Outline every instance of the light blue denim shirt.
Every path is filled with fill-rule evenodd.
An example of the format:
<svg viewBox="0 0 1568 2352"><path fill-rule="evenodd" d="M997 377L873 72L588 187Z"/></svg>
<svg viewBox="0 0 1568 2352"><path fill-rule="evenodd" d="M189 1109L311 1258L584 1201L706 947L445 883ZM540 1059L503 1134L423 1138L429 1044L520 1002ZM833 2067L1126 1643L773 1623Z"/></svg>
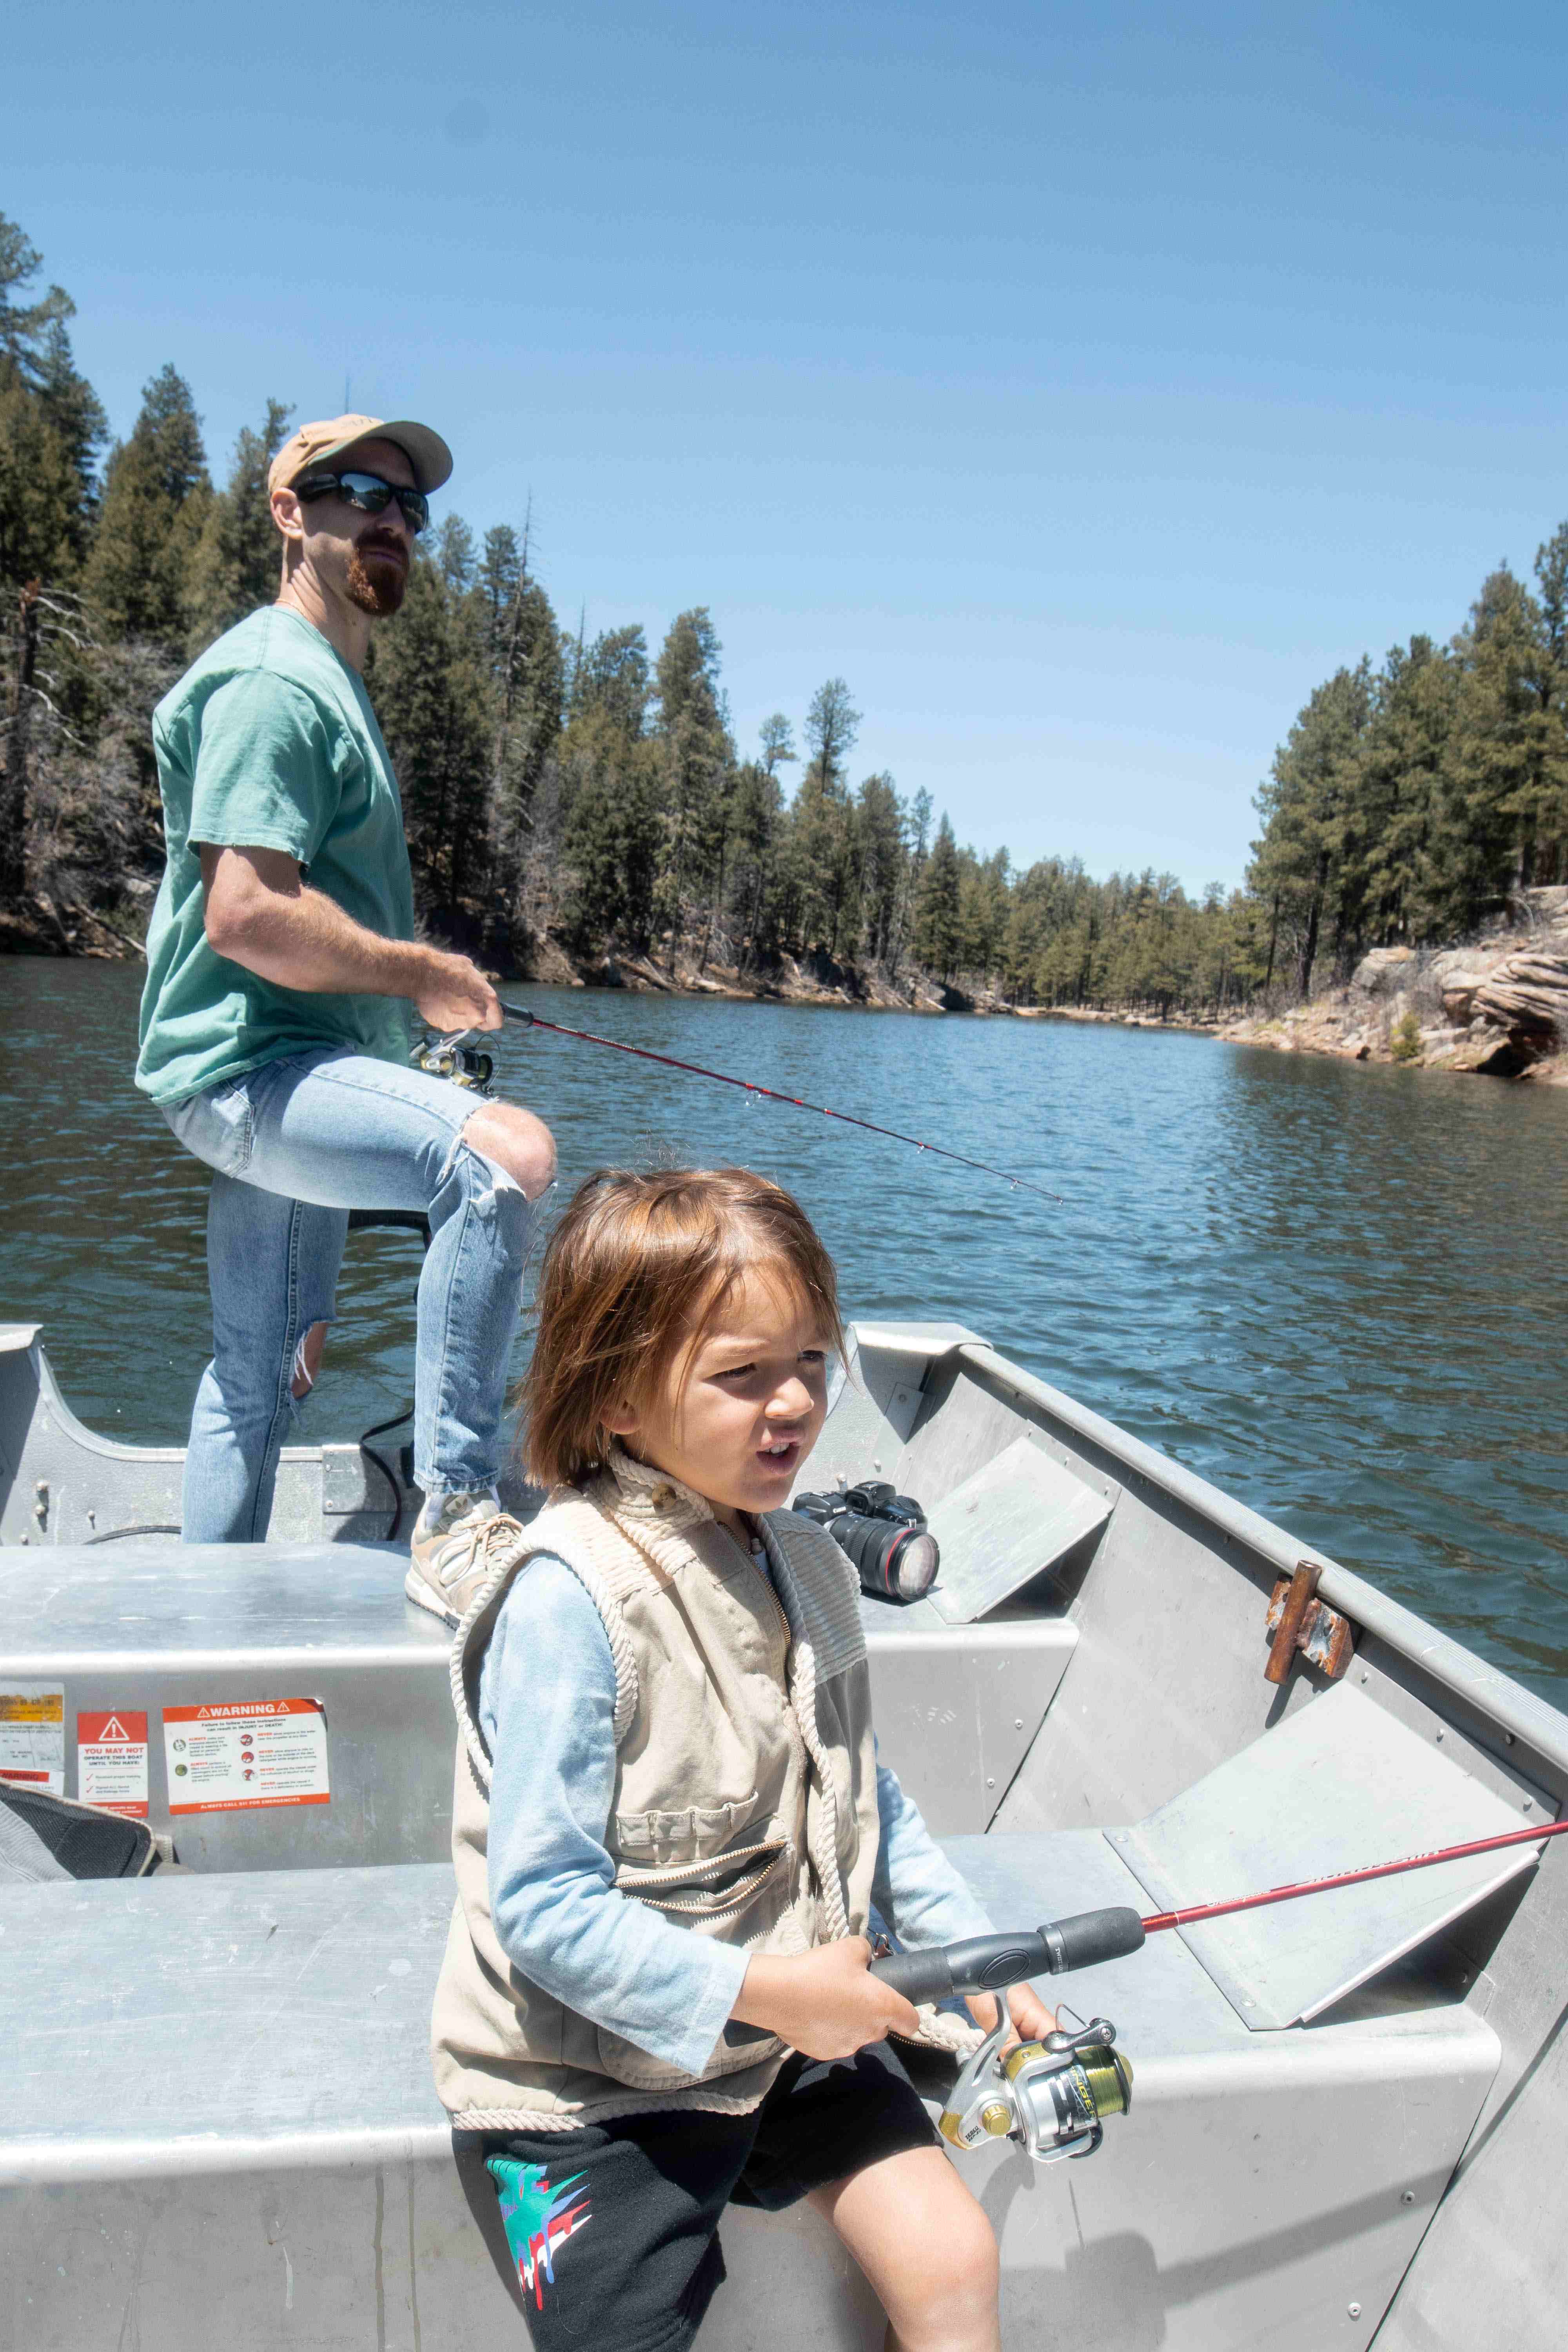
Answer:
<svg viewBox="0 0 1568 2352"><path fill-rule="evenodd" d="M502 1606L481 1669L479 1720L493 1761L489 1818L489 1883L492 1916L500 1945L521 1973L579 2013L692 2075L707 2065L741 1990L749 1955L733 1946L692 1934L614 1887L614 1865L605 1843L615 1783L615 1664L602 1622L582 1584L563 1562L541 1555L516 1578ZM920 1947L991 1932L991 1922L937 1845L891 1769L878 1763L880 1848L871 1896L877 1910L902 1942Z"/></svg>

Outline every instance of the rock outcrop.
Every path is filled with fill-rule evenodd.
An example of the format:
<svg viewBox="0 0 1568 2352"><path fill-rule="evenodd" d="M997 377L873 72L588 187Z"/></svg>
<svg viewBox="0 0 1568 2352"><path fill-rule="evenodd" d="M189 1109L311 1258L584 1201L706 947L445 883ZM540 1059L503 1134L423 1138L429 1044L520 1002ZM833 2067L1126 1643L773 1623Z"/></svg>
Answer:
<svg viewBox="0 0 1568 2352"><path fill-rule="evenodd" d="M1415 971L1417 962L1417 951L1413 948L1398 946L1373 950L1367 953L1356 968L1351 983L1352 989L1370 997L1391 996L1401 990Z"/></svg>
<svg viewBox="0 0 1568 2352"><path fill-rule="evenodd" d="M1505 1028L1521 1040L1540 1041L1546 1051L1559 1040L1568 1040L1568 954L1525 950L1506 958L1471 991L1469 1014Z"/></svg>
<svg viewBox="0 0 1568 2352"><path fill-rule="evenodd" d="M1568 886L1525 892L1516 905L1517 921L1465 945L1434 953L1401 946L1373 950L1361 960L1348 986L1332 988L1279 1016L1230 1022L1220 1033L1237 1041L1363 1060L1415 1059L1427 1067L1568 1083ZM1394 1034L1413 1013L1418 1028L1418 1052L1394 1056Z"/></svg>

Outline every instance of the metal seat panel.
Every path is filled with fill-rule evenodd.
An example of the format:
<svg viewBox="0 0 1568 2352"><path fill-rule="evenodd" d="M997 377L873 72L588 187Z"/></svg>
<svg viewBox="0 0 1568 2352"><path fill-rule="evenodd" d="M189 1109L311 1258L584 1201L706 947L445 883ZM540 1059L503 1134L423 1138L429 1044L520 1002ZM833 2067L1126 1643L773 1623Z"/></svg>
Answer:
<svg viewBox="0 0 1568 2352"><path fill-rule="evenodd" d="M355 2145L422 2129L447 2134L431 2080L428 2044L431 1999L450 1919L454 1885L449 1865L169 1877L12 1889L1 1902L0 2179L95 2177L278 2159L278 2139L319 2141L314 2161L362 2160Z"/></svg>
<svg viewBox="0 0 1568 2352"><path fill-rule="evenodd" d="M348 1545L191 1547L167 1542L139 1547L62 1547L35 1556L47 1571L37 1582L0 1582L0 1680L58 1681L65 1689L67 1793L76 1793L75 1715L84 1709L138 1709L149 1715L151 1823L173 1831L181 1860L201 1873L443 1862L447 1857L455 1732L448 1686L449 1631L403 1597L404 1555L397 1548ZM1060 1617L963 1630L866 1599L862 1605L882 1748L940 1834L984 1830L993 1818L1040 1726L1075 1650L1078 1629ZM322 1805L170 1815L161 1717L164 1707L287 1697L315 1698L326 1711L331 1802Z"/></svg>
<svg viewBox="0 0 1568 2352"><path fill-rule="evenodd" d="M1512 1785L1505 1797L1356 1687L1342 1682L1321 1694L1131 1830L1107 1832L1155 1910L1203 1904L1523 1829L1541 1818L1541 1798ZM1523 1844L1181 1928L1182 1937L1252 2031L1277 2030L1320 2014L1539 1859L1541 1848Z"/></svg>

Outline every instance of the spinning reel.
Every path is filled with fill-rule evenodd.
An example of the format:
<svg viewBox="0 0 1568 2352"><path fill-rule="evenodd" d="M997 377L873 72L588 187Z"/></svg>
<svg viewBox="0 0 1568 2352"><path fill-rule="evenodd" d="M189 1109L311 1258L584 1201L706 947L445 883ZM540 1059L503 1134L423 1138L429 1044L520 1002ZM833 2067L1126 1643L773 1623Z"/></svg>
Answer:
<svg viewBox="0 0 1568 2352"><path fill-rule="evenodd" d="M1039 2041L1020 2044L1001 2059L997 2054L1010 2027L1004 2003L1002 2020L961 2072L937 2125L952 2147L968 2153L991 2138L1008 2138L1020 2145L1035 2162L1044 2164L1091 2155L1104 2140L1103 2118L1130 2109L1133 2072L1126 2054L1114 2047L1115 2027L1099 2017L1074 2033L1059 2029Z"/></svg>
<svg viewBox="0 0 1568 2352"><path fill-rule="evenodd" d="M999 2000L999 2022L962 2070L939 2120L939 2128L953 2147L972 2152L991 2138L1012 2138L1038 2164L1090 2155L1102 2144L1104 2117L1130 2110L1132 2076L1131 2063L1115 2046L1115 2027L1100 2017L1071 2032L1061 2029L999 2055L1011 2026L1005 2001ZM916 2003L983 1991L998 1993L1030 1976L1061 1974L1141 1949L1146 1935L1141 1915L1126 1906L1063 1917L1032 1931L971 1938L947 1947L893 1954L872 1960L869 1971Z"/></svg>
<svg viewBox="0 0 1568 2352"><path fill-rule="evenodd" d="M410 1053L410 1066L484 1097L491 1095L495 1064L492 1055L463 1041L473 1033L467 1031L438 1038L427 1034Z"/></svg>

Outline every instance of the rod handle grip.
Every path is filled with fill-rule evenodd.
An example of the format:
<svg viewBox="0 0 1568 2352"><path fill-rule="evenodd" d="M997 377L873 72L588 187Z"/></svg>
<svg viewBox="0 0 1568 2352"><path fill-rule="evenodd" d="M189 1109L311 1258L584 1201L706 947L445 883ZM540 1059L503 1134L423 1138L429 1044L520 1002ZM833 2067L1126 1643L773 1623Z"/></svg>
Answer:
<svg viewBox="0 0 1568 2352"><path fill-rule="evenodd" d="M1001 1990L1034 1976L1049 1972L1051 1962L1042 1932L1019 1931L963 1939L945 1947L894 1954L871 1963L870 1972L914 2002L939 2000L960 1995Z"/></svg>
<svg viewBox="0 0 1568 2352"><path fill-rule="evenodd" d="M869 1973L916 2004L974 1993L1001 1990L1031 1978L1063 1974L1137 1951L1146 1937L1141 1916L1130 1906L1115 1906L1072 1916L1043 1926L1038 1929L967 1938L947 1946L888 1955L870 1963Z"/></svg>
<svg viewBox="0 0 1568 2352"><path fill-rule="evenodd" d="M1038 1933L1049 1955L1047 1964L1051 1974L1066 1973L1133 1953L1142 1948L1146 1934L1140 1913L1129 1906L1111 1906L1063 1918L1044 1926Z"/></svg>
<svg viewBox="0 0 1568 2352"><path fill-rule="evenodd" d="M1002 1990L1048 1969L1049 1963L1043 1938L1037 1932L1021 1932L966 1938L948 1946L890 1955L871 1963L869 1972L915 2003L945 2000L953 1996Z"/></svg>

